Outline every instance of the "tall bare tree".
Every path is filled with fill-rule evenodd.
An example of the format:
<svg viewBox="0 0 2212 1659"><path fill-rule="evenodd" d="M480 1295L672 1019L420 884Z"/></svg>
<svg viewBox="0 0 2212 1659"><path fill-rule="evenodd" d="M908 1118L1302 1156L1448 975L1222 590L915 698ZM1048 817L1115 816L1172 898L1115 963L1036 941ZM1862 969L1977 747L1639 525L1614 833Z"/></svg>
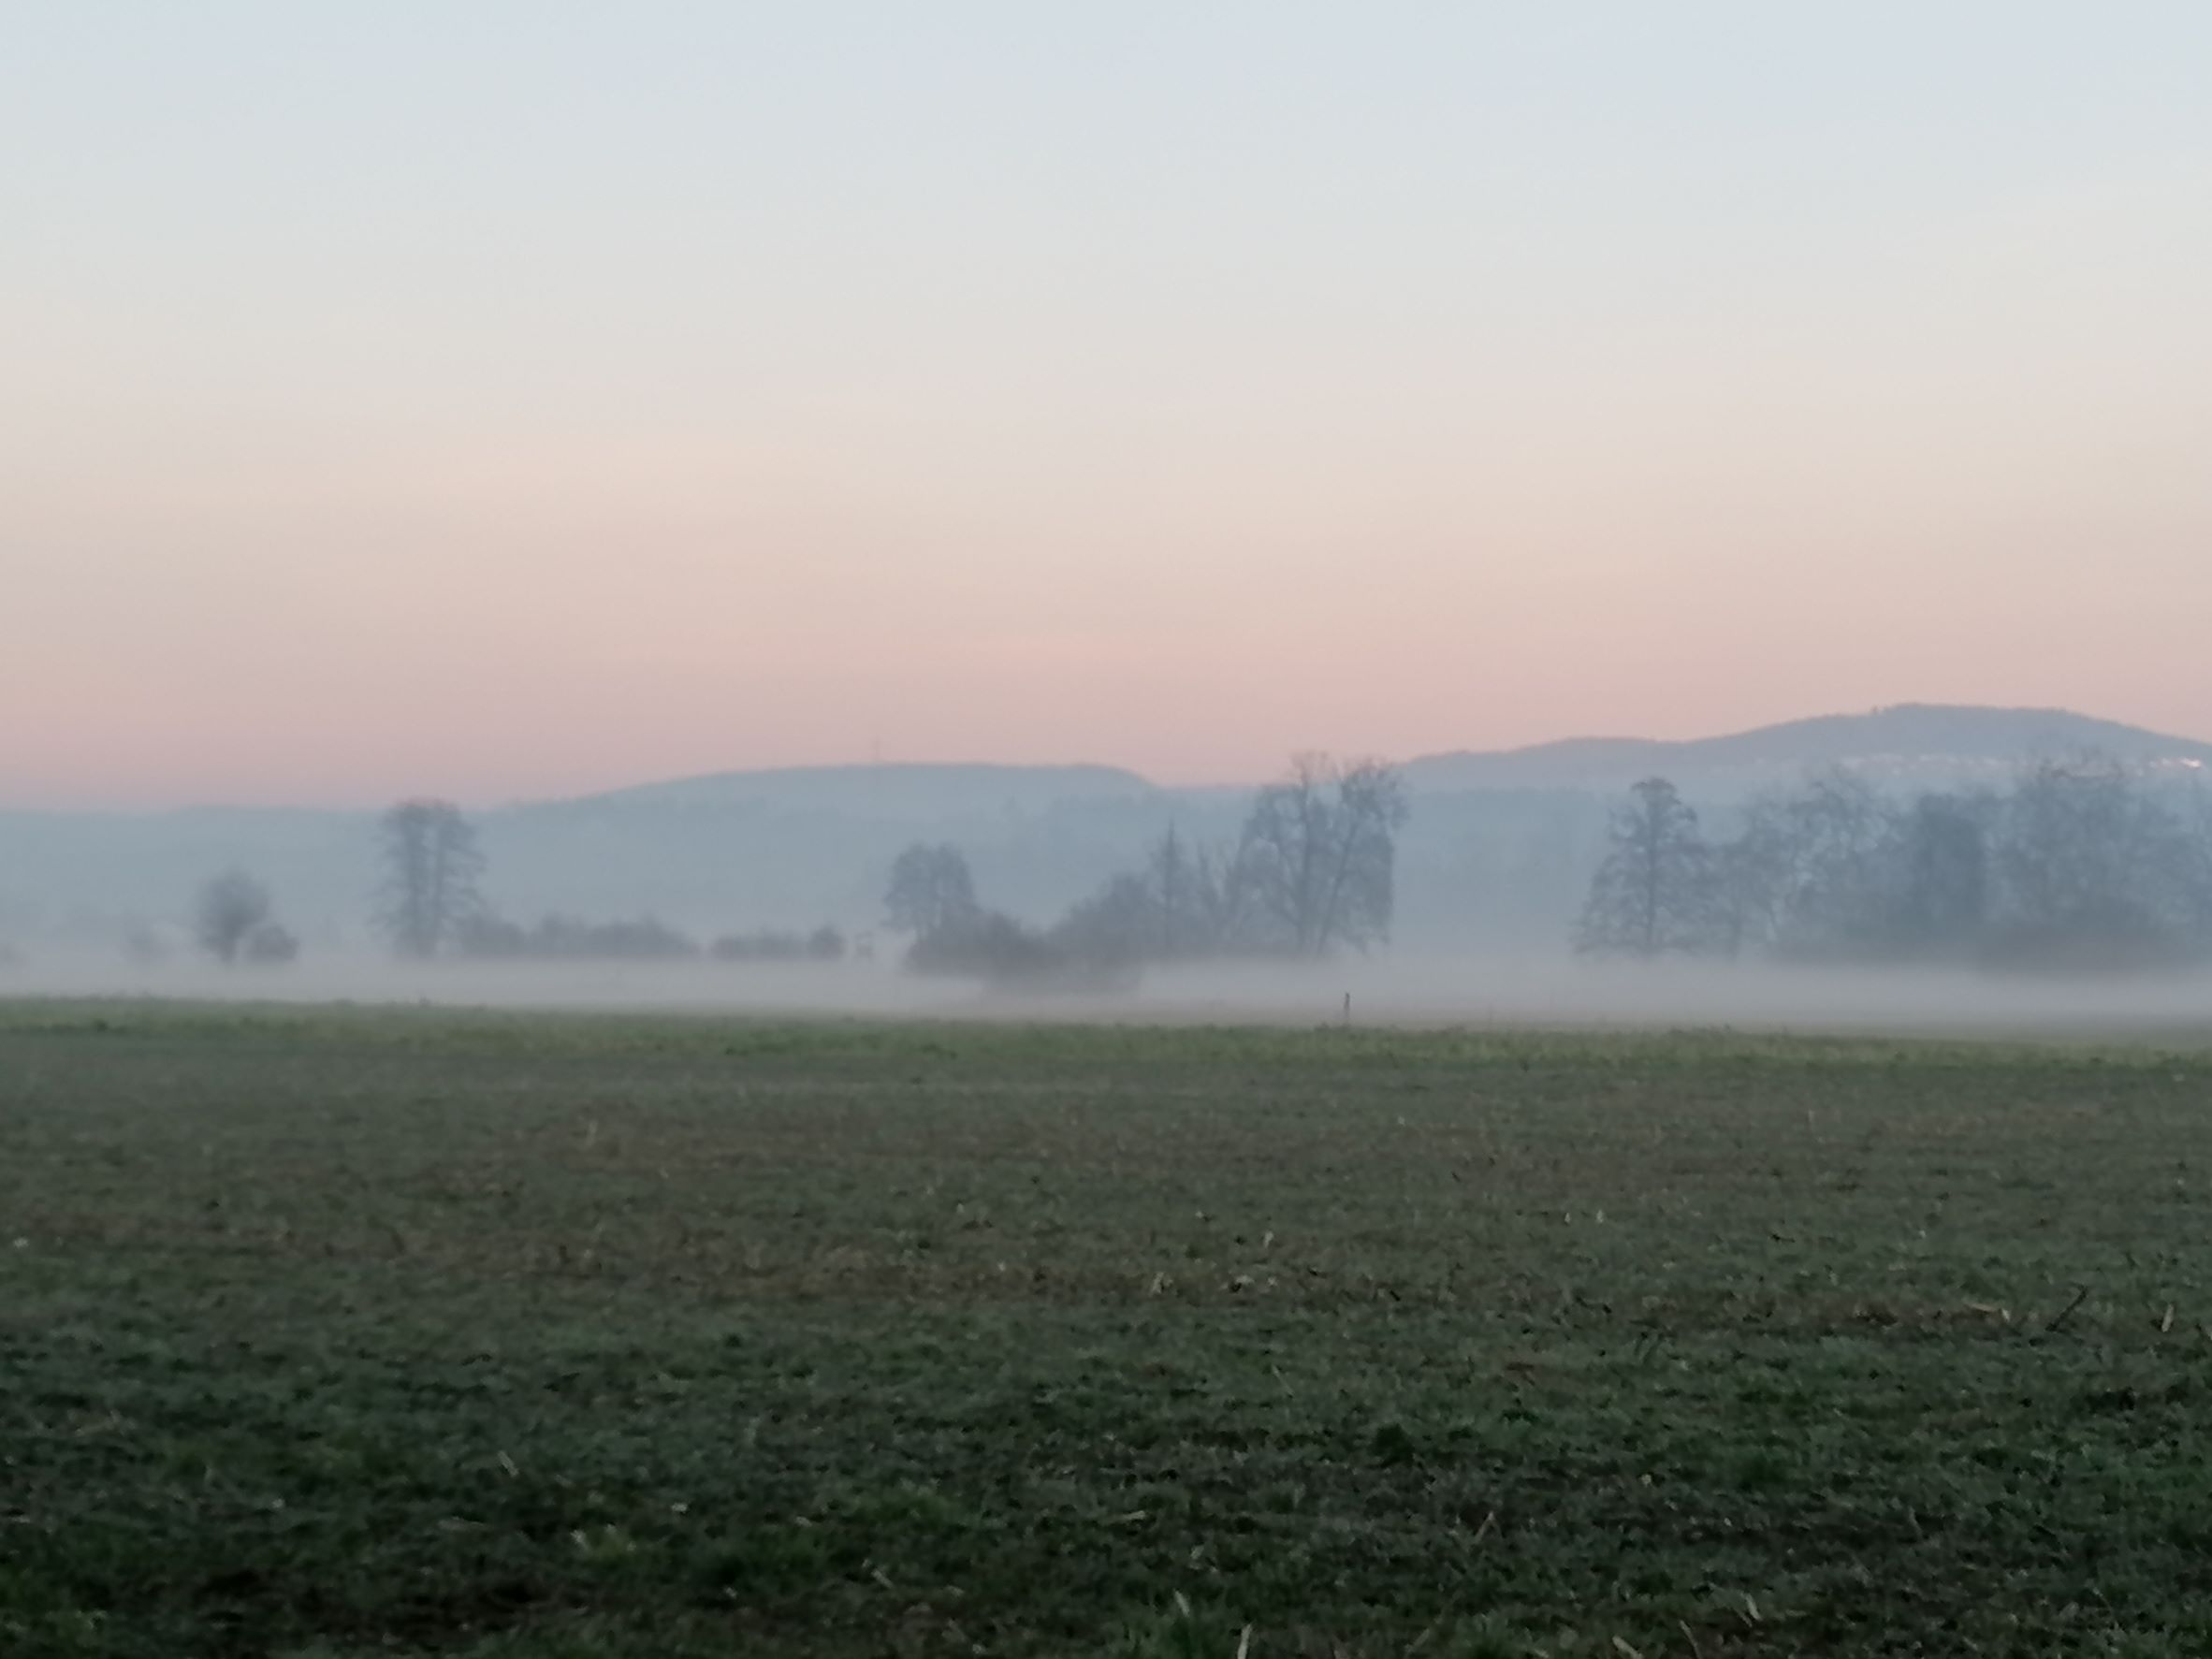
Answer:
<svg viewBox="0 0 2212 1659"><path fill-rule="evenodd" d="M386 870L376 920L399 954L427 960L456 940L460 927L480 910L479 883L486 865L473 828L452 802L420 798L395 805L380 821Z"/></svg>
<svg viewBox="0 0 2212 1659"><path fill-rule="evenodd" d="M1361 949L1388 939L1394 907L1396 835L1410 815L1404 791L1396 769L1379 761L1343 762L1310 752L1295 758L1287 779L1259 792L1246 821L1232 876L1250 882L1259 907L1277 930L1279 947L1302 956L1320 956L1341 944Z"/></svg>
<svg viewBox="0 0 2212 1659"><path fill-rule="evenodd" d="M1630 804L1615 809L1608 853L1594 877L1576 937L1577 948L1582 952L1622 953L1651 958L1671 952L1699 952L1714 949L1722 937L1716 895L1713 854L1699 828L1697 817L1668 779L1652 777L1633 787Z"/></svg>

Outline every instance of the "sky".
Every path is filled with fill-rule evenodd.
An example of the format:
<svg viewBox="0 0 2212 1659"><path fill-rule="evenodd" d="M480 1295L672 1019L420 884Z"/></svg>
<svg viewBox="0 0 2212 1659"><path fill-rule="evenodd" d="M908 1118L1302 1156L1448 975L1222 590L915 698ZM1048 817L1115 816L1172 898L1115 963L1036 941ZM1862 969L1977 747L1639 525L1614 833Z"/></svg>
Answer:
<svg viewBox="0 0 2212 1659"><path fill-rule="evenodd" d="M1599 733L1682 737L1908 700L2057 706L2212 738L2212 6L2137 3L1231 3L669 4L0 1L0 804L368 803L425 791L484 804L750 765L946 760L1111 762L1171 782L1250 780L1303 749L1401 756Z"/></svg>

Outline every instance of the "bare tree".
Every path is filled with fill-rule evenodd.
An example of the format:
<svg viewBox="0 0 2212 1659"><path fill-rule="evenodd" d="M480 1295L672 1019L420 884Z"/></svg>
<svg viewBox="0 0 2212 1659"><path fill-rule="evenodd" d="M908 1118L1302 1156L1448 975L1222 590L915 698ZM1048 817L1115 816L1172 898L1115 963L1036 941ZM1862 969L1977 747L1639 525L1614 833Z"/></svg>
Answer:
<svg viewBox="0 0 2212 1659"><path fill-rule="evenodd" d="M914 843L902 851L893 866L886 895L886 913L890 925L922 939L935 936L976 919L981 912L969 866L964 855L954 846Z"/></svg>
<svg viewBox="0 0 2212 1659"><path fill-rule="evenodd" d="M1410 813L1397 770L1376 760L1344 764L1321 754L1297 756L1287 779L1259 792L1247 819L1232 874L1240 880L1251 882L1256 899L1277 931L1279 946L1296 955L1319 957L1340 943L1361 949L1388 939L1394 906L1395 838Z"/></svg>
<svg viewBox="0 0 2212 1659"><path fill-rule="evenodd" d="M479 883L486 864L473 828L453 803L421 798L398 804L384 815L381 823L386 870L376 920L400 954L427 960L456 940L460 929L480 909Z"/></svg>
<svg viewBox="0 0 2212 1659"><path fill-rule="evenodd" d="M1719 944L1713 854L1699 828L1697 817L1668 779L1652 777L1633 787L1631 803L1615 810L1608 853L1594 877L1576 937L1577 949L1586 953L1617 953L1650 958L1670 952L1702 952Z"/></svg>
<svg viewBox="0 0 2212 1659"><path fill-rule="evenodd" d="M269 924L274 908L268 888L242 871L231 870L210 880L201 889L197 901L195 936L200 946L226 966L235 962L257 930Z"/></svg>

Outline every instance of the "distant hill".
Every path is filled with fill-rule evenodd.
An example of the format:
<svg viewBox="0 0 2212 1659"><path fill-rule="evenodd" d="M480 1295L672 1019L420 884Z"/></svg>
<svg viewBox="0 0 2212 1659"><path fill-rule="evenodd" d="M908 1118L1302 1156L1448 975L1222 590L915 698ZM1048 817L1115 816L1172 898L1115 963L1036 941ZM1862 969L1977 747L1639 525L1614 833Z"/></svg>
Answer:
<svg viewBox="0 0 2212 1659"><path fill-rule="evenodd" d="M1135 773L1097 765L881 764L720 773L503 808L481 821L501 902L521 914L563 906L600 914L644 910L698 925L799 927L824 919L863 927L879 919L885 873L902 847L915 840L955 844L968 851L989 901L1026 913L1055 911L1122 864L1174 814L1170 797Z"/></svg>
<svg viewBox="0 0 2212 1659"><path fill-rule="evenodd" d="M783 768L711 774L620 789L565 802L544 803L519 810L556 810L565 808L616 805L729 805L757 803L790 811L825 811L900 818L934 818L996 812L1039 811L1068 802L1142 798L1156 793L1152 783L1131 771L1101 765L1054 765L902 764Z"/></svg>
<svg viewBox="0 0 2212 1659"><path fill-rule="evenodd" d="M1710 738L1676 741L1627 738L1577 738L1506 751L1449 753L1415 760L1405 767L1408 782L1419 793L1509 789L1612 789L1653 774L1724 791L1787 779L1809 769L1840 764L1899 779L1964 780L2001 774L2034 758L2097 750L2132 763L2212 765L2212 745L2060 710L1901 704L1864 714L1815 717Z"/></svg>
<svg viewBox="0 0 2212 1659"><path fill-rule="evenodd" d="M1578 736L1509 750L1448 752L1412 760L1403 770L1417 792L1608 790L1656 772L1685 781L1721 777L1795 776L1810 768L1841 764L1891 775L2006 771L2030 759L2095 750L2131 762L2212 764L2212 744L2062 710L1905 703L1860 714L1819 716L1707 738L1672 740L1621 736ZM607 808L750 808L780 813L897 820L974 820L1048 813L1095 804L1136 805L1244 793L1241 790L1164 790L1133 771L1103 765L892 764L785 768L708 774L504 808L515 815L598 815Z"/></svg>

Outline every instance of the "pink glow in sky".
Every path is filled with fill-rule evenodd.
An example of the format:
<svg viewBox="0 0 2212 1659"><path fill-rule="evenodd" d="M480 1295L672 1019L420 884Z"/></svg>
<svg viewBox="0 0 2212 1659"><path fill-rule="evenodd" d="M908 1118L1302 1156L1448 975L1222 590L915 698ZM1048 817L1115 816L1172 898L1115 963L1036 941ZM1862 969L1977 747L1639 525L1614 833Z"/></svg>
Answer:
<svg viewBox="0 0 2212 1659"><path fill-rule="evenodd" d="M2212 15L2194 6L1920 7L502 7L218 6L131 13L36 6L0 81L0 802L371 801L426 789L485 802L743 766L886 760L1107 761L1168 780L1244 780L1304 747L1406 755L1601 732L1683 736L1903 700L2053 705L2212 737Z"/></svg>

